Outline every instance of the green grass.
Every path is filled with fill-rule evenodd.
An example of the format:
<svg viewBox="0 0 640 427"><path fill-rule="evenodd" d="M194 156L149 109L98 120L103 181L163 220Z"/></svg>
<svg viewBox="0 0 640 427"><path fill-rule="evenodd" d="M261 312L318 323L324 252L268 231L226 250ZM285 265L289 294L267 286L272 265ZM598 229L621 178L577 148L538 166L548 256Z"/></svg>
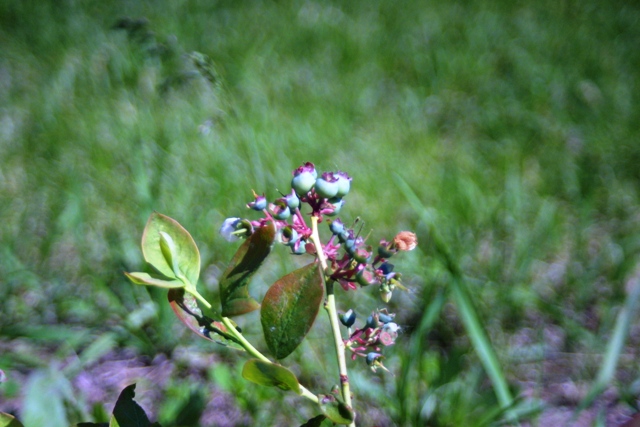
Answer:
<svg viewBox="0 0 640 427"><path fill-rule="evenodd" d="M224 217L244 215L253 188L274 198L277 188L286 192L292 168L311 160L322 170L343 169L355 178L342 219L363 218L375 241L406 228L419 232L420 250L397 262L412 292L394 296L391 307L408 331L388 353L387 364L396 375L374 376L352 367L363 425L479 425L512 415L499 409L508 394L516 396L525 388L553 409L547 386L569 380L587 389L614 388L618 405L629 412L638 409L638 334L629 326L638 321L630 291L638 280L640 123L640 8L622 1L460 2L208 2L52 2L10 0L0 5L0 368L10 377L0 388L0 409L15 410L13 402L55 366L67 366L51 385L66 405L59 424L98 412L64 384L124 347L150 357L193 343L163 304L164 294L130 285L121 272L139 270L143 263L138 242L147 217L154 210L176 218L194 235L209 273L223 267L235 249L216 234ZM191 387L186 365L180 367L157 409L163 423L168 425L192 391L208 396L221 389L237 395L231 402L268 426L272 411L261 405L268 399L290 405L286 396L207 372L211 382ZM290 361L310 370L319 365L312 345L322 341L323 318L314 336ZM256 292L290 268L293 262L283 254L267 265ZM462 279L480 328L476 333L453 291ZM367 289L344 298L364 313L378 304ZM232 352L197 344L196 352L219 354L217 361L237 372ZM189 57L195 51L213 59L211 74L203 74ZM434 229L461 275L455 278L433 239ZM113 26L123 17L146 20L139 30ZM395 177L407 183L419 203L410 203ZM326 389L333 386L313 376L304 379ZM201 286L215 298L213 282L207 278ZM568 357L569 364L548 367L557 357ZM21 418L36 421L38 414L24 411ZM539 376L533 379L524 372L532 365ZM524 333L528 338L518 348L513 342ZM493 356L475 352L485 344ZM495 362L500 372L484 371ZM300 424L310 409L301 409Z"/></svg>

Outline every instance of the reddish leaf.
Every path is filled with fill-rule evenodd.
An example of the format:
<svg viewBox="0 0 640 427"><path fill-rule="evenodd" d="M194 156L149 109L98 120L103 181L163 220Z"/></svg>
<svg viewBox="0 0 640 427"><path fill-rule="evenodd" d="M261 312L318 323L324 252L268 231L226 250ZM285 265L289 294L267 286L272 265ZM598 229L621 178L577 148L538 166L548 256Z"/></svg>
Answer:
<svg viewBox="0 0 640 427"><path fill-rule="evenodd" d="M168 293L168 299L171 307L178 318L190 329L202 338L230 347L243 350L243 348L228 331L225 325L218 321L215 321L203 315L197 304L196 300L190 293L186 293L184 289L170 289Z"/></svg>
<svg viewBox="0 0 640 427"><path fill-rule="evenodd" d="M258 309L260 305L249 295L248 285L251 278L261 265L271 250L272 244L275 238L275 227L273 223L269 224L256 230L242 245L237 251L223 275L220 281L220 291L222 307L222 316L229 317L244 314Z"/></svg>
<svg viewBox="0 0 640 427"><path fill-rule="evenodd" d="M312 263L284 276L274 283L266 293L261 311L261 321L266 342L272 354L278 359L282 359L291 353L302 341L311 327L316 317L324 295L321 273L316 263Z"/></svg>

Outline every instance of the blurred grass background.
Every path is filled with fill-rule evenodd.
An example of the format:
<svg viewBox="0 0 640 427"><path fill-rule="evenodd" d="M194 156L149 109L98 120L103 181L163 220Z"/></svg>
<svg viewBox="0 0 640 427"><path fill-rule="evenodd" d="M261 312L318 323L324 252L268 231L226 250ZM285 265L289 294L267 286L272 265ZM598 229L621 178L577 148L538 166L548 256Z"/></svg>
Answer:
<svg viewBox="0 0 640 427"><path fill-rule="evenodd" d="M433 246L434 230L458 265L512 390L529 409L525 423L551 426L557 420L585 425L616 425L638 409L640 327L629 300L640 279L639 141L640 7L627 1L382 1L321 2L205 1L103 2L11 0L0 3L0 365L8 379L0 387L0 410L17 413L28 426L65 426L81 420L100 420L127 381L139 381L138 398L163 425L301 425L314 409L296 402L293 414L279 409L298 401L274 390L255 388L237 378L241 364L232 351L198 342L167 311L163 293L130 285L121 273L142 267L139 239L147 217L155 210L177 219L193 234L203 256L203 289L215 300L215 278L236 249L216 235L223 218L243 215L253 189L272 198L288 187L292 169L309 160L321 170L346 170L354 180L342 217L347 222L362 216L375 241L407 228L419 232L420 249L397 260L411 292L395 295L391 306L405 330L385 362L394 375L369 373L362 364L351 367L361 425L486 425L506 419L450 294L451 274ZM322 313L308 343L286 360L316 392L328 391L335 380L322 377L317 351L326 322ZM572 422L568 418L592 387L605 360L616 369L603 394ZM295 263L283 250L267 265L253 290L257 295ZM340 297L364 315L379 304L369 289ZM621 347L607 356L617 316L623 319ZM405 180L420 203L412 205L398 185ZM260 333L255 317L241 320L246 331ZM632 312L618 316L626 302Z"/></svg>

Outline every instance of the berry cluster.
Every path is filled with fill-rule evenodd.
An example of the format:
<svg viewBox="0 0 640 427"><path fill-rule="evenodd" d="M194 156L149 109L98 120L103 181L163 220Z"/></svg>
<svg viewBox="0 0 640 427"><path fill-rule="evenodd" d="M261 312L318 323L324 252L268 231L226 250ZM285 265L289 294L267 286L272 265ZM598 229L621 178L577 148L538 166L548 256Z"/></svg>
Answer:
<svg viewBox="0 0 640 427"><path fill-rule="evenodd" d="M251 220L236 218L228 218L220 229L220 233L230 242L251 235L255 228L264 226L268 222L273 222L278 230L279 241L290 248L293 254L316 254L316 248L311 241L312 231L301 212L302 203L308 205L311 209L310 216L318 217L318 222L322 222L325 216L332 217L338 214L344 205L344 199L349 192L352 178L345 172L326 172L319 176L313 163L307 162L292 172L291 193L283 194L272 203L268 203L264 195L253 194L255 199L246 206L263 213L264 217L258 220ZM345 290L356 289L356 285L365 286L374 285L378 286L382 300L388 303L394 289L398 287L402 288L400 281L401 274L393 271L394 266L386 260L399 251L408 251L416 247L417 241L415 234L407 231L400 232L392 241L381 240L374 256L374 250L358 232L352 228L347 228L340 219L327 220L332 236L322 247L329 269L326 273L329 279L338 282Z"/></svg>
<svg viewBox="0 0 640 427"><path fill-rule="evenodd" d="M357 356L365 357L368 364L374 372L379 368L386 369L382 363L384 356L380 353L381 349L381 345L386 346L394 345L401 328L394 322L395 314L390 313L385 309L379 310L371 314L366 320L365 326L352 332L351 328L355 322L356 318L355 312L351 309L339 316L341 323L349 328L349 337L345 342L345 347L352 352L352 359L355 360Z"/></svg>

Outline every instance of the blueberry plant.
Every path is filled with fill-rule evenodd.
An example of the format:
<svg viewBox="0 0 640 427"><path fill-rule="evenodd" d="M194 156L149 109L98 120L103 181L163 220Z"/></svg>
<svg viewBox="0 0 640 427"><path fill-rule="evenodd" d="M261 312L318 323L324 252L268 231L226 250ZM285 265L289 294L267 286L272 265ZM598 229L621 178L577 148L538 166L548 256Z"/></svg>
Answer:
<svg viewBox="0 0 640 427"><path fill-rule="evenodd" d="M326 172L319 176L313 163L306 163L292 172L291 191L269 203L264 195L253 194L253 200L246 205L261 216L257 219L227 218L220 228L221 235L230 242L245 239L219 280L221 308L218 314L196 288L200 270L199 251L192 237L177 221L159 213L153 213L147 223L142 238L143 259L154 268L153 273L138 272L126 273L130 280L137 284L168 288L168 301L178 318L200 337L245 351L249 355L241 374L247 381L292 391L316 404L320 413L305 425L341 424L356 425L347 365L348 359L361 360L373 370L383 369L383 348L394 344L400 328L393 322L394 314L382 309L373 310L360 327L355 327L356 315L352 309L339 313L336 304L336 290L353 291L363 288L373 289L384 303L389 301L395 288L402 289L401 275L388 260L398 252L412 250L418 242L414 233L403 231L390 240L381 240L374 248L356 229L347 227L338 217L350 190L352 177L343 172ZM314 393L301 384L291 371L277 362L292 353L304 339L315 321L322 305L329 318L331 334L339 371L336 377L339 389L334 392ZM260 305L248 292L251 279L271 251L276 242L288 248L292 254L312 258L308 264L283 276L271 285ZM248 341L232 318L259 309L263 333L270 358ZM323 233L328 237L323 241L320 234L320 223L326 223Z"/></svg>

